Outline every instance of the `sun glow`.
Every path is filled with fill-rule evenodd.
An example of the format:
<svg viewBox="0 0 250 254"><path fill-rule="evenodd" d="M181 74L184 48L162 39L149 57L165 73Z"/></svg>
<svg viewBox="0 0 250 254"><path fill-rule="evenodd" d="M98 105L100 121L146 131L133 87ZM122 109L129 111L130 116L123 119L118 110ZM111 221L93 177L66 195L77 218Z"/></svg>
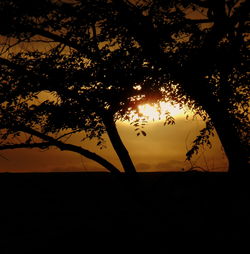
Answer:
<svg viewBox="0 0 250 254"><path fill-rule="evenodd" d="M173 105L170 103L165 102L161 102L157 104L143 104L138 106L139 115L140 114L142 115L138 117L145 118L149 121L156 121L165 120L166 118L166 114L170 114L172 117L176 117L181 116L184 114L183 110L178 107L178 105Z"/></svg>

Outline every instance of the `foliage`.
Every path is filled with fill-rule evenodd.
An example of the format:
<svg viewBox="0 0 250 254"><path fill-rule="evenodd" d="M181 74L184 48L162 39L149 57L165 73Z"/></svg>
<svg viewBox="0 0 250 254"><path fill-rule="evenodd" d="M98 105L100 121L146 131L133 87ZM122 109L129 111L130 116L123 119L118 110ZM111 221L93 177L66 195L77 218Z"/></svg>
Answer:
<svg viewBox="0 0 250 254"><path fill-rule="evenodd" d="M128 115L132 105L130 98L137 95L138 91L133 88L133 84L142 78L142 74L148 69L143 64L143 59L139 55L139 50L131 44L132 38L128 36L125 40L120 38L121 31L113 27L113 12L106 1L87 1L83 4L68 4L61 2L43 1L26 9L30 1L1 1L3 18L7 18L4 11L9 10L8 16L9 24L1 29L1 33L9 40L4 41L2 48L1 69L1 82L0 89L1 99L0 116L2 133L1 138L3 147L12 144L17 148L17 136L26 129L35 130L49 137L53 136L57 141L74 132L83 132L83 140L97 138L97 145L101 146L103 142L103 134L107 131L110 137L115 132L109 127L126 113ZM36 135L30 133L27 140L21 142L31 146L38 146ZM120 142L116 137L112 142ZM61 135L62 131L68 133ZM22 44L26 49L21 48Z"/></svg>
<svg viewBox="0 0 250 254"><path fill-rule="evenodd" d="M212 147L212 145L209 139L211 135L214 136L213 130L214 128L210 120L206 123L206 127L201 130L200 129L200 133L193 142L193 144L192 148L188 151L186 155L187 159L188 160L190 161L193 155L198 153L198 151L201 145L206 145L210 147Z"/></svg>
<svg viewBox="0 0 250 254"><path fill-rule="evenodd" d="M217 131L229 159L234 168L237 163L244 168L248 157L249 109L249 78L247 70L248 54L248 1L225 1L175 0L171 1L155 0L146 1L104 0L45 1L13 0L0 2L0 32L2 36L0 90L0 115L3 145L12 137L16 138L22 132L28 132L29 136L26 142L32 143L33 135L47 142L38 146L44 147L50 144L59 145L61 131L85 132L84 138L97 138L97 144L101 146L103 133L107 132L118 155L125 165L127 152L115 128L115 122L119 119L128 119L131 111L138 111L137 106L141 103L149 103L167 100L177 103L182 107L187 105L203 118L207 122L207 126L194 141L194 146L187 154L187 160L195 153L201 144L209 143L209 136L213 127ZM166 124L173 124L173 118L166 114ZM146 135L144 131L134 123L139 134ZM50 99L43 99L46 92L50 94Z"/></svg>
<svg viewBox="0 0 250 254"><path fill-rule="evenodd" d="M161 77L161 85L165 83L164 90L171 94L174 101L182 105L187 104L207 121L207 125L215 127L229 160L230 168L234 170L248 168L249 148L249 142L247 137L249 132L249 73L247 69L248 58L249 24L249 1L197 1L193 0L181 1L167 1L157 0L155 1L139 1L135 7L131 2L130 8L126 8L122 1L118 1L121 5L120 9L121 17L125 25L138 41L147 60L158 72ZM197 150L205 134L210 132L208 127L195 141L193 149L188 154L188 158ZM147 33L139 32L147 30ZM174 83L175 89L171 87Z"/></svg>

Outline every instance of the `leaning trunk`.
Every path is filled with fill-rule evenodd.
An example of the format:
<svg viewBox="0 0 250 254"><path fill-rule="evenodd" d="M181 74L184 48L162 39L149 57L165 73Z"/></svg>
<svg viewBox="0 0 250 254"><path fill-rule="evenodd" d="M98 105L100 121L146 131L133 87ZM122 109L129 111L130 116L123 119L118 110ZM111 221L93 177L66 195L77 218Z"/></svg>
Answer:
<svg viewBox="0 0 250 254"><path fill-rule="evenodd" d="M223 147L226 155L228 159L229 165L228 172L234 174L240 174L249 172L248 155L246 147L242 143L235 127L234 126L232 116L228 112L222 105L215 100L211 98L209 105L206 105L206 110L212 120L220 140Z"/></svg>
<svg viewBox="0 0 250 254"><path fill-rule="evenodd" d="M117 154L125 172L126 173L129 175L134 175L136 174L136 170L128 151L123 143L116 127L116 125L113 119L113 116L108 116L110 117L106 117L104 122L107 132L108 135L113 147Z"/></svg>
<svg viewBox="0 0 250 254"><path fill-rule="evenodd" d="M244 145L241 143L236 131L230 122L230 120L223 118L215 118L214 123L215 127L221 142L223 146L229 162L229 167L228 171L233 174L238 173L242 173L247 172L249 168L247 152L245 148L244 150Z"/></svg>

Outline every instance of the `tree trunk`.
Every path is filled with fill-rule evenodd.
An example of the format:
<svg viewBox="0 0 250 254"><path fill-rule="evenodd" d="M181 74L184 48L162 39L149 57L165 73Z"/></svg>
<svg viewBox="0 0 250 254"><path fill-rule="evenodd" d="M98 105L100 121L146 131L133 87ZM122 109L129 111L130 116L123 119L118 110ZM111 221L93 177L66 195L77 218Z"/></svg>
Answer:
<svg viewBox="0 0 250 254"><path fill-rule="evenodd" d="M227 105L223 101L223 95L226 99L227 93L223 94L219 99L212 93L209 82L203 78L202 71L194 76L190 69L181 76L181 80L183 87L187 89L187 94L191 94L197 104L201 106L207 113L210 117L213 123L225 152L229 163L228 172L234 174L241 174L250 172L248 160L248 155L246 147L242 143L239 135L234 125L233 115L230 114L227 109Z"/></svg>
<svg viewBox="0 0 250 254"><path fill-rule="evenodd" d="M241 143L240 138L233 124L233 120L230 118L232 117L223 106L222 103L218 103L214 98L210 98L210 101L208 105L206 105L206 110L212 120L220 140L223 147L226 155L228 159L229 165L228 172L234 174L239 174L248 173L249 171L248 155L246 147Z"/></svg>
<svg viewBox="0 0 250 254"><path fill-rule="evenodd" d="M136 169L133 163L128 151L123 143L116 127L116 125L114 121L113 116L106 116L105 119L104 123L110 140L114 149L118 156L121 163L126 174L131 175L136 175Z"/></svg>
<svg viewBox="0 0 250 254"><path fill-rule="evenodd" d="M248 159L248 155L246 150L241 143L240 139L231 119L229 114L222 103L218 103L217 99L212 94L210 88L210 84L206 84L207 81L203 78L211 68L214 68L214 61L218 61L217 52L217 44L223 37L227 31L225 28L225 22L228 22L225 13L225 2L223 2L218 6L212 5L210 6L212 11L216 11L216 21L211 32L207 35L202 47L201 50L195 51L195 54L189 56L190 60L183 66L181 66L172 60L166 55L162 51L160 44L160 39L164 37L155 29L154 29L151 21L138 13L127 5L122 1L116 0L117 8L120 13L120 18L123 23L128 29L131 35L135 36L140 43L145 55L157 66L162 67L167 66L166 71L171 74L174 80L182 85L187 94L194 98L197 103L208 113L212 120L228 159L229 163L229 173L236 173L247 172L249 168ZM167 30L165 35L165 36L169 35ZM147 33L143 31L151 31Z"/></svg>
<svg viewBox="0 0 250 254"><path fill-rule="evenodd" d="M230 173L236 174L247 173L249 170L248 158L247 153L244 148L242 144L241 145L240 140L235 130L228 120L224 118L220 119L217 118L214 122L215 127L226 154L229 162L229 166L228 171Z"/></svg>

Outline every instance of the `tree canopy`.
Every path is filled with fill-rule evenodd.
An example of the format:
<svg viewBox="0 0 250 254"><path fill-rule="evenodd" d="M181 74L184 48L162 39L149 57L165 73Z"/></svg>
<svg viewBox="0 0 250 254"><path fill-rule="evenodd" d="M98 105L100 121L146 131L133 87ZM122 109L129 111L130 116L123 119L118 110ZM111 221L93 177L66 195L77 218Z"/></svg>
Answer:
<svg viewBox="0 0 250 254"><path fill-rule="evenodd" d="M107 133L125 171L129 173L135 172L135 167L117 131L115 123L118 119L128 118L130 110L136 110L138 104L146 101L155 102L162 100L170 100L183 105L187 105L203 117L207 124L196 139L193 147L187 154L188 160L197 151L200 144L209 143L209 137L215 127L229 161L231 171L243 171L248 168L249 140L248 97L249 91L247 66L248 58L247 45L249 37L248 30L249 19L247 10L248 2L231 0L227 1L175 0L171 1L155 0L130 1L122 0L56 1L48 0L30 1L26 0L16 1L12 0L0 2L1 65L0 84L0 107L1 149L56 146L63 150L74 151L96 161L113 172L120 172L117 168L103 158L83 148L65 142L65 138L72 133L83 132L86 138L97 138L97 144L101 145L103 133ZM16 143L15 138L23 133L28 134L24 141ZM43 93L51 93L50 100L43 100ZM171 123L172 119L167 117L167 122Z"/></svg>

